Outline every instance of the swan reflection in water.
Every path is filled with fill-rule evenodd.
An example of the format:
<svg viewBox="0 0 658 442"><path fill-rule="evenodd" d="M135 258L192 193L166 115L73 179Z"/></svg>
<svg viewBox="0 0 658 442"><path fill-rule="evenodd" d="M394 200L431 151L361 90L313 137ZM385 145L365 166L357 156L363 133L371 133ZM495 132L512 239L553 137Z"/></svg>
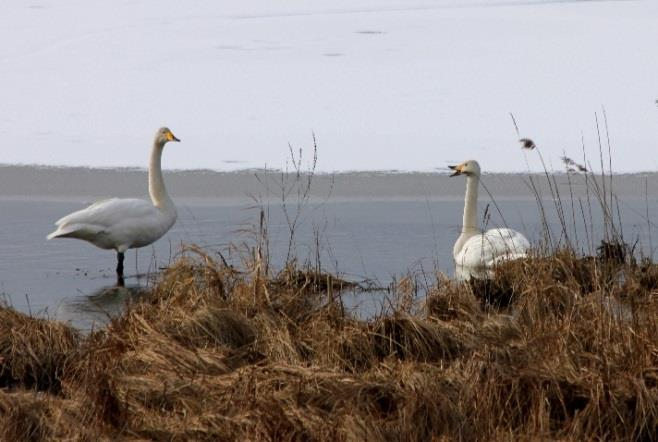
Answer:
<svg viewBox="0 0 658 442"><path fill-rule="evenodd" d="M113 285L100 288L91 294L78 296L66 302L64 306L65 314L74 324L77 328L86 329L95 329L103 326L122 313L127 305L138 300L148 292L147 287L138 285L130 286L119 286Z"/></svg>

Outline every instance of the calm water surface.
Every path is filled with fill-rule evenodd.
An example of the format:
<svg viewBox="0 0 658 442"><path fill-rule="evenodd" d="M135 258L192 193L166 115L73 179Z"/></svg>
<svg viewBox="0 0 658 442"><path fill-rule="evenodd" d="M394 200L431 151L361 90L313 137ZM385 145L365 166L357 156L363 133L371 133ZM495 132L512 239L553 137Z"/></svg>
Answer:
<svg viewBox="0 0 658 442"><path fill-rule="evenodd" d="M154 245L126 253L127 290L114 290L116 257L113 251L104 251L81 241L66 239L46 241L45 237L53 228L53 222L63 215L83 207L85 203L30 199L7 199L0 202L0 290L6 301L20 311L38 313L69 322L81 328L89 328L103 323L142 288L148 286L159 269L175 260L183 244L198 244L212 253L220 252L236 263L240 257L229 245L238 245L237 250L247 250L240 244L254 245L254 235L249 233L258 222L258 211L247 204L204 201L178 201L179 219L169 233ZM400 201L339 201L308 205L302 209L296 233L294 252L301 262L315 262L319 243L319 255L324 269L354 280L370 279L384 285L410 271L432 275L436 271L452 274L452 247L460 229L463 199ZM505 221L491 208L490 226L507 225L523 232L534 241L541 239L542 228L538 216L537 204L532 198L497 201ZM625 237L630 243L638 239L645 254L650 254L651 230L647 223L647 205L644 198L627 198L619 204ZM280 205L272 205L269 209L270 254L275 268L285 262L288 248L288 229ZM346 296L345 302L365 317L382 305L382 295ZM585 229L581 213L576 219L576 233L583 244L588 233L598 241L603 233L600 220ZM649 220L658 217L658 201L649 201ZM548 215L552 228L558 229L558 219L547 202ZM487 204L483 202L480 206L481 216ZM593 219L602 219L595 209Z"/></svg>

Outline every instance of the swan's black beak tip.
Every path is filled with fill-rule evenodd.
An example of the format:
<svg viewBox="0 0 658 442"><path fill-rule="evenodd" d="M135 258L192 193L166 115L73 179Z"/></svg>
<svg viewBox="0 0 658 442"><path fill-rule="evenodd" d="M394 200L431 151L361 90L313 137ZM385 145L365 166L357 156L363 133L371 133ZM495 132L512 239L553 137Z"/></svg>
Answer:
<svg viewBox="0 0 658 442"><path fill-rule="evenodd" d="M172 137L172 141L176 142L180 142L181 140L178 138L174 136Z"/></svg>
<svg viewBox="0 0 658 442"><path fill-rule="evenodd" d="M454 173L451 174L450 177L453 177L461 174L461 172L458 168L458 166L454 166L448 165L449 169L454 170Z"/></svg>

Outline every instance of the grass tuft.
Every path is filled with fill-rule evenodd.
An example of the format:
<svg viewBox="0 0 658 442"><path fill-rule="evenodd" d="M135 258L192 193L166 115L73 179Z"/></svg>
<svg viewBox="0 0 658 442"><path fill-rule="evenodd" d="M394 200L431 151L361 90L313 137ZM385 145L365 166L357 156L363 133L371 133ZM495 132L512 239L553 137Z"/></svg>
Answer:
<svg viewBox="0 0 658 442"><path fill-rule="evenodd" d="M653 264L603 258L579 258L569 251L502 264L486 289L494 288L506 302L492 302L477 284L442 279L430 289L424 308L414 314L405 301L393 300L390 312L369 321L358 321L343 309L331 277L298 269L270 277L249 272L240 273L200 253L188 254L166 271L152 291L130 305L104 329L82 338L62 324L30 318L5 307L0 311L7 324L2 342L3 374L11 381L0 394L1 438L8 440L140 439L161 440L479 440L539 439L584 440L655 440L658 436L658 302L654 292L658 272Z"/></svg>

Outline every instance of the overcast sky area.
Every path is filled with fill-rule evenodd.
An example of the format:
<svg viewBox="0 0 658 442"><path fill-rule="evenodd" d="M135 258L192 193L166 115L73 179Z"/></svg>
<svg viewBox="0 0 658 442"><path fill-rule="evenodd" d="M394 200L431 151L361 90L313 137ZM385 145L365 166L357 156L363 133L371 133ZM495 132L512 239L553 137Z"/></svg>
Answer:
<svg viewBox="0 0 658 442"><path fill-rule="evenodd" d="M321 171L374 170L434 170L464 159L478 159L485 171L525 171L541 169L535 153L523 154L509 114L514 113L522 136L533 138L549 163L559 170L559 158L563 153L581 159L583 138L589 161L599 163L595 113L606 107L615 172L658 170L658 1L316 0L189 1L3 0L0 4L0 130L2 163L114 167L127 166L146 167L152 136L159 126L168 125L183 143L169 146L162 161L165 168L230 170L256 167L283 168L289 157L288 145L308 150L316 133Z"/></svg>

